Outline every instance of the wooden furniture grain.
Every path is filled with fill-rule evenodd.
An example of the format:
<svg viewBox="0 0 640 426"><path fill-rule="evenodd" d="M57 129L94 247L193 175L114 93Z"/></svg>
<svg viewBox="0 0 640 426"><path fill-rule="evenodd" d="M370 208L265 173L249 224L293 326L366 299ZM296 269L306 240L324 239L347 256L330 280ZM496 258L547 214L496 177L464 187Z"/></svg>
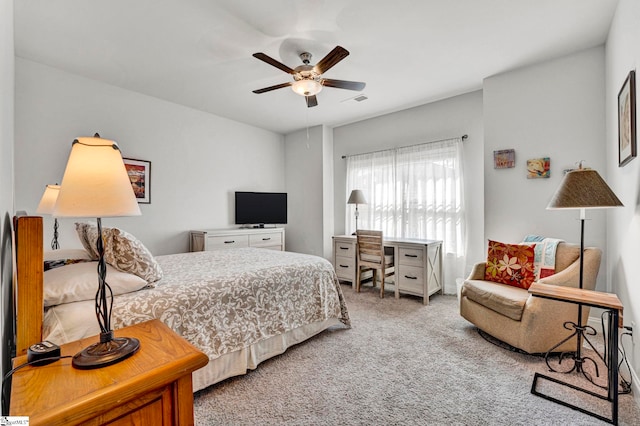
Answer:
<svg viewBox="0 0 640 426"><path fill-rule="evenodd" d="M435 240L412 239L383 237L384 247L393 249L395 269L395 297L398 298L400 294L412 294L423 298L423 304L427 305L430 296L438 292L443 292L442 247L442 241ZM356 236L348 235L333 236L333 262L338 278L342 281L350 282L353 288L356 289L357 254L356 243Z"/></svg>
<svg viewBox="0 0 640 426"><path fill-rule="evenodd" d="M607 397L540 373L535 373L531 389L531 393L597 418L606 422L618 425L618 399L619 395L618 384L618 328L622 326L621 317L622 319L623 306L616 294L570 287L552 285L534 282L529 289L529 293L536 297L603 309L608 312L607 333L608 340L607 347L607 353L604 358L607 362ZM557 384L563 385L592 396L609 401L611 405L611 417L607 418L597 413L548 395L538 390L537 386L538 380L547 380ZM568 372L574 372L573 368ZM569 325L565 323L565 328Z"/></svg>
<svg viewBox="0 0 640 426"><path fill-rule="evenodd" d="M391 248L391 255L386 255L383 240L383 234L381 231L369 230L356 230L357 263L358 267L356 271L356 291L360 292L363 268L373 270L373 284L376 285L377 279L377 272L380 271L381 276L380 293L380 297L384 298L384 292L385 278L393 273L392 269L394 265L393 252Z"/></svg>
<svg viewBox="0 0 640 426"><path fill-rule="evenodd" d="M42 217L36 216L17 216L13 218L13 234L15 261L14 287L16 302L16 324L38 324L33 327L16 327L16 355L25 355L29 346L37 342L41 341L44 304L42 285L44 270L43 254L42 250L43 244L43 224ZM17 283L26 283L19 287Z"/></svg>
<svg viewBox="0 0 640 426"><path fill-rule="evenodd" d="M204 251L245 247L256 247L284 251L285 249L285 232L284 228L252 228L248 229L217 229L195 230L190 231L190 251Z"/></svg>
<svg viewBox="0 0 640 426"><path fill-rule="evenodd" d="M110 366L92 370L79 370L72 367L70 358L65 358L45 366L36 367L28 366L13 374L10 413L15 416L29 416L30 425L74 425L79 424L102 425L193 425L193 398L191 373L209 362L207 357L157 319L114 331L115 335L139 338L141 347L138 352L121 362ZM61 349L62 356L73 355L98 340L96 336L63 345ZM26 356L14 358L14 366L26 363Z"/></svg>

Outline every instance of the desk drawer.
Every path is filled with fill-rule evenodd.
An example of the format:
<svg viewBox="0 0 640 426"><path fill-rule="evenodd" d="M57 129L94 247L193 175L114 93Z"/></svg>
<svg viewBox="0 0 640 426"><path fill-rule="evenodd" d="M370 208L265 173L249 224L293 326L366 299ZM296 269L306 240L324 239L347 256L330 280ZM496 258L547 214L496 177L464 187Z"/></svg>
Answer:
<svg viewBox="0 0 640 426"><path fill-rule="evenodd" d="M354 240L354 242L350 242L334 241L334 252L336 257L343 257L356 258L356 244Z"/></svg>
<svg viewBox="0 0 640 426"><path fill-rule="evenodd" d="M355 273L356 275L355 266L355 258L353 257L336 256L336 261L335 268L338 278L351 281L355 280Z"/></svg>
<svg viewBox="0 0 640 426"><path fill-rule="evenodd" d="M424 268L412 266L401 266L397 268L396 279L398 283L400 291L408 292L419 295L423 295L424 291Z"/></svg>
<svg viewBox="0 0 640 426"><path fill-rule="evenodd" d="M249 247L249 235L228 235L226 236L211 236L207 237L207 250L214 250L236 248L245 247Z"/></svg>
<svg viewBox="0 0 640 426"><path fill-rule="evenodd" d="M424 250L421 248L417 248L399 247L399 256L398 263L401 265L405 265L422 267L424 264Z"/></svg>

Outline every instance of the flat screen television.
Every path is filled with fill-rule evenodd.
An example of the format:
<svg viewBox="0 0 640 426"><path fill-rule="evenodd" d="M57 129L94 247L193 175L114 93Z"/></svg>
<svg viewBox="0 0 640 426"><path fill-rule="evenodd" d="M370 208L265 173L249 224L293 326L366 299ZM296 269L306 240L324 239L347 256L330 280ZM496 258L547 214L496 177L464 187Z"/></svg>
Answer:
<svg viewBox="0 0 640 426"><path fill-rule="evenodd" d="M257 192L235 192L235 223L244 225L287 224L287 193Z"/></svg>

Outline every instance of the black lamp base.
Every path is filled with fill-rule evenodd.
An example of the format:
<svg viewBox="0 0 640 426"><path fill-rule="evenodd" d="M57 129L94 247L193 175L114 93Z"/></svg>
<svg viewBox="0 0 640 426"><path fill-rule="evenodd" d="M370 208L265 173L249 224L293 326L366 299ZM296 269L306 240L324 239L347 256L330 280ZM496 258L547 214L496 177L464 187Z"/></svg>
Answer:
<svg viewBox="0 0 640 426"><path fill-rule="evenodd" d="M94 369L103 367L120 362L137 352L140 347L140 343L138 339L134 338L122 337L114 338L112 332L101 333L101 341L86 348L73 356L72 363L73 367L79 369Z"/></svg>

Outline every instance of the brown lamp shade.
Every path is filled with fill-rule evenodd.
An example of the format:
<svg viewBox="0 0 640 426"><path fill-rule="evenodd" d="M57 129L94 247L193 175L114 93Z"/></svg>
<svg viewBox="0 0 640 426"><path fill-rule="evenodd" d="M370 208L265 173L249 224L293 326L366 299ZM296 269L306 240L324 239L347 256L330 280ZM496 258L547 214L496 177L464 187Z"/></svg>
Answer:
<svg viewBox="0 0 640 426"><path fill-rule="evenodd" d="M347 204L367 204L366 198L365 198L362 190L359 190L355 189L357 190L352 190L352 191L349 198L347 202Z"/></svg>
<svg viewBox="0 0 640 426"><path fill-rule="evenodd" d="M603 208L624 206L618 198L596 171L592 169L584 169L580 168L566 173L559 187L553 196L546 209L580 209Z"/></svg>

